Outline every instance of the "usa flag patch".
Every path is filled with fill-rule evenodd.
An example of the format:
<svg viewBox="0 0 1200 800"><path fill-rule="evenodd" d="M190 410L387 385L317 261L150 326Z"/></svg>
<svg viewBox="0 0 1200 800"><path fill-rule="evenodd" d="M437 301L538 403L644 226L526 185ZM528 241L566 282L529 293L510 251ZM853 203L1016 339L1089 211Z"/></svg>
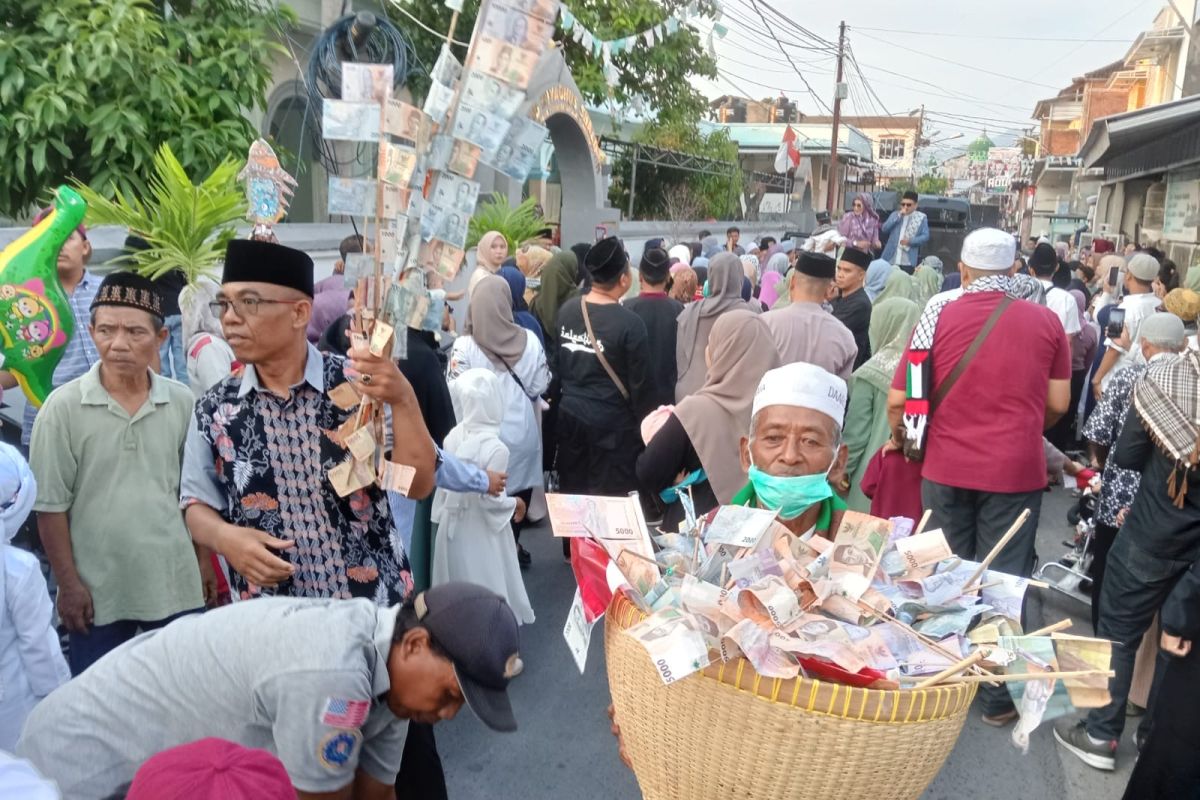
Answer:
<svg viewBox="0 0 1200 800"><path fill-rule="evenodd" d="M356 729L362 726L368 716L370 708L370 700L351 700L331 697L327 699L320 722L331 727L350 729Z"/></svg>

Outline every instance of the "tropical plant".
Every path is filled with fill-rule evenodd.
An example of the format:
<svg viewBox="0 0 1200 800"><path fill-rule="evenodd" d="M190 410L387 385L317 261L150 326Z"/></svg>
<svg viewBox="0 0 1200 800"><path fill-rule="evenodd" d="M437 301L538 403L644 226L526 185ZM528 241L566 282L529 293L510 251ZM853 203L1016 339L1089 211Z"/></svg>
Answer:
<svg viewBox="0 0 1200 800"><path fill-rule="evenodd" d="M490 231L497 231L504 235L507 241L510 253L514 252L521 245L540 236L547 224L537 211L537 200L533 197L527 198L516 207L511 206L506 198L500 192L493 192L490 197L479 205L469 224L467 243L468 248L475 247L483 235Z"/></svg>
<svg viewBox="0 0 1200 800"><path fill-rule="evenodd" d="M78 181L73 182L88 205L87 220L90 224L110 224L123 226L150 244L149 248L120 256L133 270L152 278L158 278L175 268L184 272L190 282L213 271L223 257L226 244L235 236L235 225L244 218L247 210L245 197L237 182L240 164L228 157L202 182L194 185L168 144L163 143L153 158L153 170L149 176L147 194L143 197L115 190L115 199L110 200L101 192Z"/></svg>
<svg viewBox="0 0 1200 800"><path fill-rule="evenodd" d="M265 0L172 0L167 4L141 0L6 0L0 4L0 160L0 214L19 216L51 188L73 176L111 198L114 188L127 194L144 193L156 146L167 141L189 173L207 174L231 153L244 153L257 134L247 112L264 107L275 60L285 50L280 43L297 18L284 4Z"/></svg>

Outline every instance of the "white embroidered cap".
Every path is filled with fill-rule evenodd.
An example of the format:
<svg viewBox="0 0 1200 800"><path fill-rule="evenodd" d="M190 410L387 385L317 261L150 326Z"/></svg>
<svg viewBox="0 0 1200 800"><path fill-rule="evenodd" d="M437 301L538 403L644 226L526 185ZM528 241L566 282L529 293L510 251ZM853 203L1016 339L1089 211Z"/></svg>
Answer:
<svg viewBox="0 0 1200 800"><path fill-rule="evenodd" d="M999 272L1009 270L1014 264L1016 253L1016 244L1012 235L1001 230L993 228L982 228L971 233L964 240L961 253L961 260L966 266L978 270Z"/></svg>
<svg viewBox="0 0 1200 800"><path fill-rule="evenodd" d="M795 362L766 372L758 385L752 407L752 416L767 406L784 405L812 409L830 416L840 429L843 423L847 400L847 387L845 381L818 366L804 362Z"/></svg>

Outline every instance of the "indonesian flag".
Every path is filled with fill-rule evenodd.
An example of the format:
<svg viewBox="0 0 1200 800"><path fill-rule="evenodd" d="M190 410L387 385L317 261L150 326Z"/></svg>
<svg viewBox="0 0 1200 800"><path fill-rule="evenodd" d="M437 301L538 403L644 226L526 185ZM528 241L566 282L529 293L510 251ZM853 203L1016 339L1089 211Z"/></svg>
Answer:
<svg viewBox="0 0 1200 800"><path fill-rule="evenodd" d="M799 150L795 145L796 134L788 124L785 130L779 149L776 156L774 165L777 173L785 173L799 165L801 158Z"/></svg>

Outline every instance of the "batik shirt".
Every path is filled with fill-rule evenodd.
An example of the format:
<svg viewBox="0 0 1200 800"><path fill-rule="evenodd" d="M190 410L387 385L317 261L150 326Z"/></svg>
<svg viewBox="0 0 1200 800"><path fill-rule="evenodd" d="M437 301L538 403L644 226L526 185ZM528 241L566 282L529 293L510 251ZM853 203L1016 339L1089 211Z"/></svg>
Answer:
<svg viewBox="0 0 1200 800"><path fill-rule="evenodd" d="M209 390L198 400L186 443L181 487L181 508L199 502L214 508L230 524L263 531L274 537L295 542L293 547L272 552L296 567L294 575L274 589L258 587L230 568L231 590L242 600L262 595L338 598L365 597L385 606L402 602L414 588L408 562L399 538L393 535L393 521L385 493L376 484L338 498L326 473L347 457L347 451L332 442L330 435L355 412L342 410L327 397L326 390L345 382L343 357L322 354L310 344L304 376L285 399L261 387L250 364Z"/></svg>
<svg viewBox="0 0 1200 800"><path fill-rule="evenodd" d="M1102 474L1102 486L1099 505L1096 514L1097 522L1112 527L1118 527L1116 517L1121 509L1131 507L1139 486L1141 475L1139 471L1117 468L1111 450L1116 444L1130 408L1133 387L1147 368L1144 363L1117 370L1104 389L1102 396L1085 425L1082 435L1090 441L1110 449Z"/></svg>

